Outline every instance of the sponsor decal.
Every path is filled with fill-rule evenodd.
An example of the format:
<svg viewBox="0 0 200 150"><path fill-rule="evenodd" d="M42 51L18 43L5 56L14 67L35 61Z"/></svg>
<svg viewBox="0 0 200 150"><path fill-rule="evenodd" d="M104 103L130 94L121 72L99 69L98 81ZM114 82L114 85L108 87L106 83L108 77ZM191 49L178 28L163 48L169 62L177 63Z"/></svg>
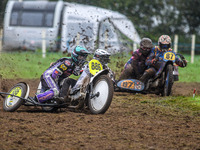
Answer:
<svg viewBox="0 0 200 150"><path fill-rule="evenodd" d="M61 64L59 67L59 69L63 71L67 70L67 66L66 68L65 64Z"/></svg>
<svg viewBox="0 0 200 150"><path fill-rule="evenodd" d="M71 64L71 62L67 60L66 59L65 64L68 66L72 65Z"/></svg>

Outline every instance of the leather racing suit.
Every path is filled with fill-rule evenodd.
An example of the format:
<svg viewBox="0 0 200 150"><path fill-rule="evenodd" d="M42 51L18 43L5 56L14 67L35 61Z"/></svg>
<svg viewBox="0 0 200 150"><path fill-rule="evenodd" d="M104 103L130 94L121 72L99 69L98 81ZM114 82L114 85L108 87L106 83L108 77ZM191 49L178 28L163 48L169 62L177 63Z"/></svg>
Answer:
<svg viewBox="0 0 200 150"><path fill-rule="evenodd" d="M145 63L147 56L142 54L142 52L140 52L140 49L137 49L132 55L132 56L125 65L124 68L124 69L121 74L119 80L126 79L139 79L142 74L143 74L147 67L145 64Z"/></svg>
<svg viewBox="0 0 200 150"><path fill-rule="evenodd" d="M41 76L40 80L41 80L42 87L41 92L40 94L36 95L39 102L43 103L44 102L48 100L53 98L54 97L59 95L60 88L60 82L65 78L71 75L71 74L78 75L80 75L76 72L78 72L78 70L77 71L75 65L72 61L71 58L61 58L50 66ZM80 69L79 71L80 72Z"/></svg>

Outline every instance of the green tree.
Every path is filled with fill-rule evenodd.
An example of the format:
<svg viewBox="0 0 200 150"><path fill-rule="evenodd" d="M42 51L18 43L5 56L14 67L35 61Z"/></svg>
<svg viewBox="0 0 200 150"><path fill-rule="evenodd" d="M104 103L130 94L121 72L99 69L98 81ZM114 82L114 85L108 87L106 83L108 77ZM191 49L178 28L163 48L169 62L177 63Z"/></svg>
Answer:
<svg viewBox="0 0 200 150"><path fill-rule="evenodd" d="M3 25L3 22L5 11L6 4L8 0L1 0L0 3L0 29Z"/></svg>
<svg viewBox="0 0 200 150"><path fill-rule="evenodd" d="M200 34L200 8L199 10L200 6L200 1L198 0L189 1L187 0L178 0L178 4L177 6L180 11L180 17L184 24L188 29L189 30L188 33L192 34L196 34L196 33Z"/></svg>

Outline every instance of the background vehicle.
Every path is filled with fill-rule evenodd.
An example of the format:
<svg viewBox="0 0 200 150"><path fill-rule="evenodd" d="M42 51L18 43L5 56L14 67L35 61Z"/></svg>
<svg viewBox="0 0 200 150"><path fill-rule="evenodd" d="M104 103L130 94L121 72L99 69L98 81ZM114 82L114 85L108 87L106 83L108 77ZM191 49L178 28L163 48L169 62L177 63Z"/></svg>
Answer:
<svg viewBox="0 0 200 150"><path fill-rule="evenodd" d="M35 2L37 1L27 1L23 2L13 1L8 1L6 9L6 11L4 19L3 42L3 49L8 50L17 49L21 48L22 49L29 49L34 50L41 47L42 40L42 36L43 32L45 33L46 43L46 44L49 49L56 50L57 45L56 44L59 33L61 11L63 7L63 2L61 1L55 2L41 1Z"/></svg>
<svg viewBox="0 0 200 150"><path fill-rule="evenodd" d="M122 80L117 83L117 87L118 87L123 90L145 93L151 93L159 95L160 94L163 96L169 96L171 93L172 88L174 81L178 81L177 66L174 66L175 59L176 55L180 56L181 59L185 59L183 58L185 57L180 54L175 54L175 53L171 51L168 51L164 53L161 59L162 59L162 63L160 68L159 70L154 77L148 80L146 84L138 80L134 79L128 79Z"/></svg>
<svg viewBox="0 0 200 150"><path fill-rule="evenodd" d="M55 2L41 1L25 1L21 2L10 0L7 4L6 11L4 19L3 42L3 50L22 49L30 49L34 50L42 47L42 40L45 39L46 41L46 46L49 50L54 51L58 50L71 52L71 47L78 44L82 44L88 49L92 51L97 48L102 48L112 53L127 50L131 50L133 43L139 43L140 38L131 21L125 16L117 12L112 11L92 6L64 2L62 1Z"/></svg>

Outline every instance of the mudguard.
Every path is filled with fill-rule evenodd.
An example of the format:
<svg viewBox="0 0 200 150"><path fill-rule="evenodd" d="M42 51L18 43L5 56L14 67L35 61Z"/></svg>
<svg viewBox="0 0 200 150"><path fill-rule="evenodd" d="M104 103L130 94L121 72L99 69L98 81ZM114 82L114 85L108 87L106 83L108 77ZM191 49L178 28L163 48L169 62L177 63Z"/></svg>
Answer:
<svg viewBox="0 0 200 150"><path fill-rule="evenodd" d="M144 83L138 80L134 79L124 79L126 80L122 80L117 83L117 85L119 88L135 91L143 91L144 89Z"/></svg>
<svg viewBox="0 0 200 150"><path fill-rule="evenodd" d="M21 83L24 84L27 88L27 89L24 99L27 99L29 95L30 91L30 88L28 84L24 82L20 82L17 84Z"/></svg>
<svg viewBox="0 0 200 150"><path fill-rule="evenodd" d="M109 72L109 70L108 69L104 69L100 71L90 78L90 83L93 82L94 79L99 76L103 74L108 74Z"/></svg>

